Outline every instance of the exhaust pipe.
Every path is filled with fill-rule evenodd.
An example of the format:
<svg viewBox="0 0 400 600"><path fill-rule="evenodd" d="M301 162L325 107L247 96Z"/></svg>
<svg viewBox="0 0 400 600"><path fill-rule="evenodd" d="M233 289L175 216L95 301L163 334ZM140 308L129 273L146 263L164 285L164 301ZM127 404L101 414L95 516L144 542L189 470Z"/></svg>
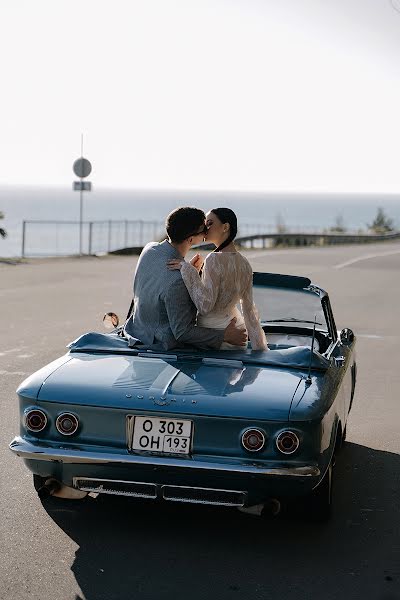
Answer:
<svg viewBox="0 0 400 600"><path fill-rule="evenodd" d="M81 500L87 496L87 492L67 486L62 484L54 478L50 478L45 481L43 486L39 488L37 492L40 499L44 500L52 496L59 498L67 499L72 500Z"/></svg>
<svg viewBox="0 0 400 600"><path fill-rule="evenodd" d="M268 502L264 504L263 515L267 514L268 515L269 514L274 517L278 515L281 511L281 504L279 500L275 498L271 498Z"/></svg>
<svg viewBox="0 0 400 600"><path fill-rule="evenodd" d="M270 498L267 502L263 504L259 504L247 507L238 507L238 510L247 514L259 516L271 516L275 517L280 513L281 509L281 504L279 500L275 498Z"/></svg>
<svg viewBox="0 0 400 600"><path fill-rule="evenodd" d="M37 491L38 497L42 500L46 499L47 498L52 495L60 489L61 485L56 479L50 478L44 482L43 486L38 489Z"/></svg>

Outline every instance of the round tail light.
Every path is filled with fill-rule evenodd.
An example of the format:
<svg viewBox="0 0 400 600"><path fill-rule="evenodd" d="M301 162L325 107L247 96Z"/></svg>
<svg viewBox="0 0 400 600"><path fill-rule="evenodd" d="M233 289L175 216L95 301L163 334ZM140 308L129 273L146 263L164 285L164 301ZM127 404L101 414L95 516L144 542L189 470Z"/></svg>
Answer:
<svg viewBox="0 0 400 600"><path fill-rule="evenodd" d="M294 432L290 431L284 431L279 434L276 439L276 446L280 452L287 455L292 454L297 450L300 444L300 441L298 437Z"/></svg>
<svg viewBox="0 0 400 600"><path fill-rule="evenodd" d="M56 422L56 427L59 432L63 435L73 435L77 431L79 424L78 418L74 414L68 413L62 413L57 417Z"/></svg>
<svg viewBox="0 0 400 600"><path fill-rule="evenodd" d="M265 443L265 436L263 432L257 429L248 429L243 433L241 441L243 446L247 451L254 452L260 451L264 447Z"/></svg>
<svg viewBox="0 0 400 600"><path fill-rule="evenodd" d="M24 425L28 430L36 433L42 431L46 426L48 420L46 414L42 410L38 409L27 409L24 414Z"/></svg>

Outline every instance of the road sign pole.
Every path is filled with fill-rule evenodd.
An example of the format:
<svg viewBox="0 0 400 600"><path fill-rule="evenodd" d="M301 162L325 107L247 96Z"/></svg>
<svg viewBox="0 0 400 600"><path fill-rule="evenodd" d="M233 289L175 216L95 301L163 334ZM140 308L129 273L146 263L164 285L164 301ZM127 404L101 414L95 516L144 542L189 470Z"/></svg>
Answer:
<svg viewBox="0 0 400 600"><path fill-rule="evenodd" d="M80 251L80 256L82 256L82 236L83 230L82 232L83 224L83 187L82 183L83 179L83 172L81 172L80 177L80 219L79 230L80 248L79 253ZM83 132L81 135L81 158L83 158Z"/></svg>
<svg viewBox="0 0 400 600"><path fill-rule="evenodd" d="M89 225L88 245L88 254L91 255L92 255L92 245L93 227L93 222L90 222Z"/></svg>
<svg viewBox="0 0 400 600"><path fill-rule="evenodd" d="M91 191L91 182L83 181L90 173L92 169L90 161L83 157L83 135L81 141L81 157L74 162L73 166L73 170L76 176L80 178L80 182L74 182L73 187L74 191L79 189L80 195L79 220L79 253L81 257L83 254L83 190Z"/></svg>
<svg viewBox="0 0 400 600"><path fill-rule="evenodd" d="M22 237L22 244L21 257L24 258L25 256L25 248L26 230L26 222L27 221L23 220Z"/></svg>
<svg viewBox="0 0 400 600"><path fill-rule="evenodd" d="M80 199L80 212L79 233L79 251L81 257L83 253L83 251L82 253L83 229L83 191L82 180L81 178Z"/></svg>

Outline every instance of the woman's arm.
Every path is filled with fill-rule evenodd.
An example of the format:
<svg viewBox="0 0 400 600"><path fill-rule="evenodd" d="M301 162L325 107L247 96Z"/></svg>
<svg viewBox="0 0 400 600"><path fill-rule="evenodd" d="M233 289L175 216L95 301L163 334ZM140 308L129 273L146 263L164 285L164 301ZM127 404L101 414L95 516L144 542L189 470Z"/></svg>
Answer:
<svg viewBox="0 0 400 600"><path fill-rule="evenodd" d="M212 311L215 305L218 295L220 283L220 275L217 262L211 253L205 259L201 279L196 268L189 263L182 261L168 261L168 268L180 269L183 280L193 302L198 310L199 314L204 315Z"/></svg>

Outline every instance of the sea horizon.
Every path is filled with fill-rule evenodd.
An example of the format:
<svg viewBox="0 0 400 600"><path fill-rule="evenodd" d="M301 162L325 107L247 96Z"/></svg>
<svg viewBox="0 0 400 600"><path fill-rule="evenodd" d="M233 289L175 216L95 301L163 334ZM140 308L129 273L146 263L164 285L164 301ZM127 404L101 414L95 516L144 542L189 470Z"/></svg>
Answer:
<svg viewBox="0 0 400 600"><path fill-rule="evenodd" d="M206 211L217 206L227 206L233 209L238 216L239 228L261 232L263 227L271 230L278 224L289 229L322 230L331 228L340 220L346 228L353 230L365 230L375 217L378 207L383 208L387 217L392 219L395 227L400 229L400 202L397 194L318 192L253 192L237 190L210 190L98 188L94 184L92 192L83 193L83 221L147 221L162 224L167 214L176 206L194 205ZM42 186L14 185L2 184L0 188L0 210L5 215L0 224L7 231L8 237L0 239L0 257L21 256L22 221L79 221L79 193L72 191L72 187L51 185ZM35 241L35 247L41 249ZM44 255L47 248L43 247Z"/></svg>

